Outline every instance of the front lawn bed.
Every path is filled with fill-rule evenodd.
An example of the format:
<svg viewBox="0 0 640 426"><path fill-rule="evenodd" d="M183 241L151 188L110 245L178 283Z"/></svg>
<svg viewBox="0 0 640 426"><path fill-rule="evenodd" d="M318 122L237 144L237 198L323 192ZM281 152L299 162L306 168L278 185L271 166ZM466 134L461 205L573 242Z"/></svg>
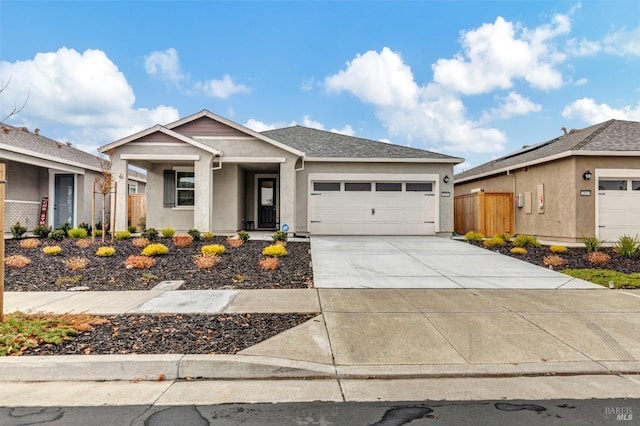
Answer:
<svg viewBox="0 0 640 426"><path fill-rule="evenodd" d="M571 276L604 286L609 288L609 282L613 282L615 288L640 288L640 273L632 273L628 274L616 271L604 269L565 269L560 271Z"/></svg>
<svg viewBox="0 0 640 426"><path fill-rule="evenodd" d="M273 243L272 241L250 240L238 248L230 247L225 237L216 237L211 239L195 241L188 247L175 247L171 238L160 238L155 242L163 244L170 249L166 255L152 256L156 264L147 269L127 268L125 262L130 255L141 255L142 248L133 246L132 240L116 240L113 244L109 242L103 244L99 241L86 248L76 247L76 240L68 239L59 242L43 238L39 247L27 249L20 246L20 240L6 240L5 256L21 255L28 258L31 262L22 268L5 266L5 291L65 291L74 287L87 287L90 291L127 290L148 290L165 280L185 280L184 289L194 290L202 289L310 288L314 283L311 265L310 246L308 242L288 242L287 255L280 258L278 268L273 270L264 270L259 267L263 249ZM226 250L221 254L219 263L211 269L200 269L194 263L194 256L198 255L203 245L223 244ZM87 259L88 263L84 269L73 270L64 263L77 258ZM116 247L113 256L99 256L95 254L102 245ZM43 253L44 246L58 246L62 249L56 256Z"/></svg>

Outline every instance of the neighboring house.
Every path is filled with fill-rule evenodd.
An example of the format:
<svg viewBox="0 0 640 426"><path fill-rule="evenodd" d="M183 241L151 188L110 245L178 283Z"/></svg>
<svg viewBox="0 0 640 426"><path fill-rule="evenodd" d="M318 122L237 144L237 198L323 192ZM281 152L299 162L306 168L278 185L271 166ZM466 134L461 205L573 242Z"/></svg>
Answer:
<svg viewBox="0 0 640 426"><path fill-rule="evenodd" d="M453 230L453 185L449 181L454 165L460 163L462 159L426 151L297 126L260 133L204 110L165 126L155 126L100 148L101 152L110 152L114 175L123 181L126 177L129 164L147 170L147 226L157 228L172 227L178 230L195 229L223 234L243 229L254 230L284 229L294 234L369 234L450 235ZM117 194L116 229L124 229L127 225L126 194Z"/></svg>
<svg viewBox="0 0 640 426"><path fill-rule="evenodd" d="M514 205L509 213L514 215L516 234L532 234L544 239L564 241L579 241L584 237L597 237L604 240L613 241L625 234L631 235L640 234L640 122L611 120L579 130L572 130L554 139L531 146L525 146L520 150L455 175L455 197L480 191L514 194Z"/></svg>
<svg viewBox="0 0 640 426"><path fill-rule="evenodd" d="M25 127L15 127L0 122L0 162L6 163L7 173L4 232L9 232L10 227L19 222L30 231L42 221L47 225L55 227L68 221L73 227L83 222L90 223L92 202L93 182L97 177L101 177L104 169L109 167L109 162L98 157L75 148L69 143L58 142L41 135L38 128L31 132ZM102 204L100 194L96 199L98 210ZM41 216L43 203L47 206L45 213Z"/></svg>

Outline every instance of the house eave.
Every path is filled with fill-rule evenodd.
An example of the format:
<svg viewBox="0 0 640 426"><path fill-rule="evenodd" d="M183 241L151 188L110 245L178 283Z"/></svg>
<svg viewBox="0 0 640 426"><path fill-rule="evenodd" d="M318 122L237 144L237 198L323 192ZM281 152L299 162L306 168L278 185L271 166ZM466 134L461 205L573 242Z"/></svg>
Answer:
<svg viewBox="0 0 640 426"><path fill-rule="evenodd" d="M445 163L458 164L463 162L464 160L460 158L447 158L443 159L437 158L362 158L360 157L356 158L344 157L306 157L304 162L346 162L369 163Z"/></svg>
<svg viewBox="0 0 640 426"><path fill-rule="evenodd" d="M47 159L35 156L36 152L14 147L4 144L0 144L0 151L3 151L0 157L10 160L27 164L66 171L77 174L84 174L85 170L89 170L97 172L103 172L100 168L76 162L59 159L54 157Z"/></svg>
<svg viewBox="0 0 640 426"><path fill-rule="evenodd" d="M496 175L523 168L573 156L596 156L619 157L632 157L636 156L640 157L640 151L600 151L572 150L530 161L518 163L508 166L461 178L454 178L454 184L462 183Z"/></svg>

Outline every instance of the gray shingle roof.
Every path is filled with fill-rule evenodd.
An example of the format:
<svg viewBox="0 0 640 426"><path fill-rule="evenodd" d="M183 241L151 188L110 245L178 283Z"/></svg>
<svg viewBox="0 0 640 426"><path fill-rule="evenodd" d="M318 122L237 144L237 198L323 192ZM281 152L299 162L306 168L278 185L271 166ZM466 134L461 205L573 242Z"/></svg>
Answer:
<svg viewBox="0 0 640 426"><path fill-rule="evenodd" d="M90 169L101 171L102 167L100 158L71 146L67 144L50 139L42 135L31 132L25 128L15 127L0 122L0 144L4 144L19 150L27 151L29 155L69 165L82 165Z"/></svg>
<svg viewBox="0 0 640 426"><path fill-rule="evenodd" d="M463 160L459 158L419 149L344 135L332 132L314 129L301 126L295 126L262 132L261 134L305 153L305 157L316 158L342 158L365 159L383 158L396 159L438 159L448 162L462 162Z"/></svg>
<svg viewBox="0 0 640 426"><path fill-rule="evenodd" d="M580 151L591 152L610 152L613 156L616 152L635 151L640 152L640 122L617 120L611 120L588 127L532 146L526 146L519 150L455 175L457 181L468 180L480 175L487 175L494 171L503 170L510 167L516 168L522 164L540 161L552 156L570 152L580 155Z"/></svg>

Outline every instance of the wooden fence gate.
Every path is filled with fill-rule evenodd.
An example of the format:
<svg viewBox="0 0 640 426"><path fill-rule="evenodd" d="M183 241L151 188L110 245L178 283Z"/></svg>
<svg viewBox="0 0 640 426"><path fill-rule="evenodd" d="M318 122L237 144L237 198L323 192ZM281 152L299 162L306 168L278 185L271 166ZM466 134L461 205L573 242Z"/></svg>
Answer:
<svg viewBox="0 0 640 426"><path fill-rule="evenodd" d="M469 231L475 231L489 237L505 232L514 233L514 206L513 193L495 193L480 192L476 193L456 196L454 200L454 231L459 234L464 234Z"/></svg>
<svg viewBox="0 0 640 426"><path fill-rule="evenodd" d="M138 226L139 218L146 215L146 193L137 193L135 194L128 194L128 221L129 225L134 226Z"/></svg>

